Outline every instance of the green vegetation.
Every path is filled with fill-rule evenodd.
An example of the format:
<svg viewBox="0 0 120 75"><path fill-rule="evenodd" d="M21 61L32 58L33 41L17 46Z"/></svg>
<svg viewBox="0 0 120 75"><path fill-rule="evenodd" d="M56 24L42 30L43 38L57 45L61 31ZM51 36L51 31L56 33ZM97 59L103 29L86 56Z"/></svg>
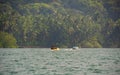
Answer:
<svg viewBox="0 0 120 75"><path fill-rule="evenodd" d="M120 14L119 16L120 11L119 4L118 5L119 0L108 0L110 1L104 0L27 0L29 1L23 0L3 0L5 1L0 1L0 32L1 30L0 37L0 47L17 47L16 42L18 46L34 46L45 47L49 47L52 45L57 45L60 47L71 47L75 45L82 47L92 48L111 47L120 47L120 34L119 36L120 30ZM10 36L11 38L10 39L4 38L6 35L6 37ZM11 41L9 42L5 42L4 44L4 41ZM11 45L13 46L8 46Z"/></svg>
<svg viewBox="0 0 120 75"><path fill-rule="evenodd" d="M11 35L5 32L0 32L0 36L3 36L1 37L0 38L0 47L3 48L16 48L17 46L15 38Z"/></svg>

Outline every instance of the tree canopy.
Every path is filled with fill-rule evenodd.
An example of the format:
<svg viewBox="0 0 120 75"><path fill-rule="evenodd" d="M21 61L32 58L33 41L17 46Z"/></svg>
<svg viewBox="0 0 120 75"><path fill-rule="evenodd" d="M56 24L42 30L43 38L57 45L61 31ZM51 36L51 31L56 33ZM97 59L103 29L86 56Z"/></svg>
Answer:
<svg viewBox="0 0 120 75"><path fill-rule="evenodd" d="M0 32L0 37L1 35L0 40L0 47L3 48L16 48L17 47L16 40L12 35L5 32Z"/></svg>
<svg viewBox="0 0 120 75"><path fill-rule="evenodd" d="M13 39L14 43L14 48L15 46L16 48L16 42L18 46L34 46L45 47L49 47L52 45L57 45L61 47L71 47L75 45L77 45L83 47L90 47L94 48L103 47L120 47L120 35L119 37L120 29L120 14L119 16L120 11L119 0L112 0L106 1L108 0L3 0L1 1L0 2L0 29L1 33L0 38L1 38L8 41L11 39L5 39L4 36L9 36ZM0 47L13 47L13 46L7 46L7 42L3 45L3 41L0 42Z"/></svg>

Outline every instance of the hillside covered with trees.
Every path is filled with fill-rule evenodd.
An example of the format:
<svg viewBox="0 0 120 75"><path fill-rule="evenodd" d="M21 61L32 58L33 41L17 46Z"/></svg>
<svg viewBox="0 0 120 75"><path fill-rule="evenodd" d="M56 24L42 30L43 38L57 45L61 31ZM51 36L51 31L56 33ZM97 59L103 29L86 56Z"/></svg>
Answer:
<svg viewBox="0 0 120 75"><path fill-rule="evenodd" d="M52 45L56 45L60 47L71 47L76 45L76 46L88 48L102 48L100 47L107 48L120 48L120 1L118 0L0 0L0 47L6 48L9 47L21 47L25 46L26 47L30 46L39 47L49 47Z"/></svg>

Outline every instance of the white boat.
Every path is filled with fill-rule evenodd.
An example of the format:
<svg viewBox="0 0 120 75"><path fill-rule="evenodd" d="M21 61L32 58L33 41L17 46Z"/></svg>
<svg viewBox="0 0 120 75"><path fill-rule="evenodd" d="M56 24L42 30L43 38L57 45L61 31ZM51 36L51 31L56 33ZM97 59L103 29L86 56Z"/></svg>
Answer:
<svg viewBox="0 0 120 75"><path fill-rule="evenodd" d="M76 46L74 46L73 45L72 49L76 50L80 48Z"/></svg>

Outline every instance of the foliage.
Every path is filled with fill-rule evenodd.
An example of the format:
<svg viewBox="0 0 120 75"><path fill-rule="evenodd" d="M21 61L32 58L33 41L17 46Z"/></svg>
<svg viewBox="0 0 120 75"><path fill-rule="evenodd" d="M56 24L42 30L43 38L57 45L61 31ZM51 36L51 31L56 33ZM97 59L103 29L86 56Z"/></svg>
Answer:
<svg viewBox="0 0 120 75"><path fill-rule="evenodd" d="M0 32L0 37L1 35L0 40L0 48L16 48L17 46L15 38L10 34L9 34L5 32Z"/></svg>
<svg viewBox="0 0 120 75"><path fill-rule="evenodd" d="M81 47L90 48L101 48L102 47L98 40L96 36L95 36L91 38L86 41L86 40L81 43Z"/></svg>
<svg viewBox="0 0 120 75"><path fill-rule="evenodd" d="M118 13L120 12L119 9L119 5L117 4L118 0L108 0L110 1L102 0L13 0L2 0L4 1L0 1L0 31L10 33L8 34L4 33L7 35L13 35L17 41L18 46L34 46L45 47L49 47L52 45L57 45L61 47L71 47L75 45L78 45L82 47L96 47L94 48L103 47L120 47L120 43L117 41L120 41L120 37L119 35L120 29L119 23L120 25L120 17ZM0 46L3 47L3 43L0 42Z"/></svg>

